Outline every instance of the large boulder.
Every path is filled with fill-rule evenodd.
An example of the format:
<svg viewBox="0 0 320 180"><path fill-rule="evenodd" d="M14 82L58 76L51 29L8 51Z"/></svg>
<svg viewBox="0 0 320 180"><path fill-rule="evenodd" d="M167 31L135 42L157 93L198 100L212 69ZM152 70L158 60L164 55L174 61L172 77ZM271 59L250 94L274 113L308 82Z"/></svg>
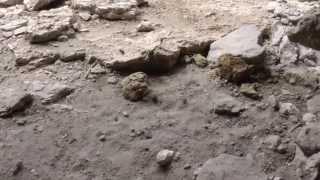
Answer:
<svg viewBox="0 0 320 180"><path fill-rule="evenodd" d="M298 24L293 30L289 32L288 36L291 41L294 42L299 43L305 46L320 50L320 10L316 10L318 11L313 11L309 13L299 20Z"/></svg>
<svg viewBox="0 0 320 180"><path fill-rule="evenodd" d="M46 42L51 40L55 40L60 36L65 34L70 35L70 33L74 32L73 25L74 21L75 21L73 12L70 8L66 7L62 7L60 8L54 9L47 11L41 11L38 15L38 16L30 20L28 27L27 36L28 41L29 39L31 43L41 43Z"/></svg>
<svg viewBox="0 0 320 180"><path fill-rule="evenodd" d="M255 165L253 160L226 154L222 154L217 157L212 159L209 159L196 173L196 180L267 180L267 176L257 168L259 167Z"/></svg>
<svg viewBox="0 0 320 180"><path fill-rule="evenodd" d="M223 55L229 54L233 56L239 57L244 60L249 64L262 64L264 59L264 55L265 49L260 43L262 35L262 31L261 31L254 25L245 25L227 35L219 40L212 43L210 49L208 56L208 60L212 62L217 62L219 58Z"/></svg>
<svg viewBox="0 0 320 180"><path fill-rule="evenodd" d="M57 0L24 0L24 3L27 9L31 11L35 11L40 10L46 7L52 3L56 1L59 1Z"/></svg>

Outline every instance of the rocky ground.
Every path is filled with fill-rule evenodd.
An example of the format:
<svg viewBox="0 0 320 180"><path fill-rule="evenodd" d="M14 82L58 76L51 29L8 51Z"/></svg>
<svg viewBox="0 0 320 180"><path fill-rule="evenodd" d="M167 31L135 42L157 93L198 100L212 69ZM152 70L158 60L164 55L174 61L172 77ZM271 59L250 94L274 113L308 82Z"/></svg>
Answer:
<svg viewBox="0 0 320 180"><path fill-rule="evenodd" d="M319 180L320 154L320 96L319 92L320 58L320 3L315 1L281 0L274 1L266 0L115 0L0 0L0 58L0 180L181 180Z"/></svg>

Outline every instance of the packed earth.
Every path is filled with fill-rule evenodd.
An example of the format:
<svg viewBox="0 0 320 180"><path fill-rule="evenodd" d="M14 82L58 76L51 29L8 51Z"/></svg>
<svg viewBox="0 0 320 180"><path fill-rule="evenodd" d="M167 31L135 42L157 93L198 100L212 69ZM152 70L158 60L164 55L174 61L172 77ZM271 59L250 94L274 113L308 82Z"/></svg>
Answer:
<svg viewBox="0 0 320 180"><path fill-rule="evenodd" d="M320 2L316 0L21 0L0 0L0 180L320 180Z"/></svg>

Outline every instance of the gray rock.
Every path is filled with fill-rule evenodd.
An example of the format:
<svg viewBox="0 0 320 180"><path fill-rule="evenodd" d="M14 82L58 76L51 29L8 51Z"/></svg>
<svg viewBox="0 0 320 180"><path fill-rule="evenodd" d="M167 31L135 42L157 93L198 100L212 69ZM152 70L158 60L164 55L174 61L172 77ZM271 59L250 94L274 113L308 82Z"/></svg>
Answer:
<svg viewBox="0 0 320 180"><path fill-rule="evenodd" d="M137 27L137 31L140 32L149 32L154 30L155 29L153 24L150 22L146 21L142 21Z"/></svg>
<svg viewBox="0 0 320 180"><path fill-rule="evenodd" d="M38 16L34 18L29 21L28 29L27 33L26 38L29 39L31 43L41 43L53 40L56 40L59 36L70 33L70 32L74 31L72 26L75 20L74 17L72 10L67 7L62 7L60 8L54 9L47 11L41 11L38 15Z"/></svg>
<svg viewBox="0 0 320 180"><path fill-rule="evenodd" d="M317 122L317 116L315 114L311 113L307 113L303 115L302 120L304 122L307 124L309 124Z"/></svg>
<svg viewBox="0 0 320 180"><path fill-rule="evenodd" d="M201 68L205 68L209 64L207 58L203 56L200 54L196 54L191 57L193 62L199 67Z"/></svg>
<svg viewBox="0 0 320 180"><path fill-rule="evenodd" d="M280 45L280 43L282 40L284 36L286 36L287 31L288 31L286 26L283 26L280 22L276 22L272 25L271 30L271 45L276 46Z"/></svg>
<svg viewBox="0 0 320 180"><path fill-rule="evenodd" d="M250 84L244 83L246 84L242 84L240 88L240 93L244 94L243 95L256 100L261 98L261 95L257 92L257 88L256 84Z"/></svg>
<svg viewBox="0 0 320 180"><path fill-rule="evenodd" d="M46 82L38 81L34 81L30 83L28 84L30 84L28 89L34 97L39 97L42 104L50 104L55 103L69 95L73 92L74 92L74 88L67 85L63 84L59 82Z"/></svg>
<svg viewBox="0 0 320 180"><path fill-rule="evenodd" d="M54 63L59 57L59 54L55 52L48 50L36 49L30 46L22 46L14 50L15 60L17 66L31 65L35 67L39 67L50 64Z"/></svg>
<svg viewBox="0 0 320 180"><path fill-rule="evenodd" d="M131 101L138 101L140 100L149 93L149 90L147 82L147 76L145 73L141 72L137 72L130 75L124 79L123 79L121 83L122 89L122 93L125 98Z"/></svg>
<svg viewBox="0 0 320 180"><path fill-rule="evenodd" d="M21 89L15 88L7 88L4 87L0 88L0 99L1 97L0 106L0 117L7 117L13 115L17 112L20 112L25 110L32 104L33 100L33 96L30 94Z"/></svg>
<svg viewBox="0 0 320 180"><path fill-rule="evenodd" d="M279 106L279 113L282 115L286 116L293 115L299 112L298 108L293 104L291 103L280 103Z"/></svg>
<svg viewBox="0 0 320 180"><path fill-rule="evenodd" d="M262 64L264 60L264 55L265 49L259 43L262 33L255 25L245 25L227 35L219 40L216 41L211 44L210 49L208 56L208 60L212 62L217 62L220 56L227 54L243 58L248 64Z"/></svg>
<svg viewBox="0 0 320 180"><path fill-rule="evenodd" d="M216 114L225 115L238 115L243 111L245 110L243 103L230 96L224 95L215 100L214 105L214 110Z"/></svg>
<svg viewBox="0 0 320 180"><path fill-rule="evenodd" d="M272 95L268 97L268 104L275 110L279 110L279 102L275 96L273 95Z"/></svg>
<svg viewBox="0 0 320 180"><path fill-rule="evenodd" d="M316 114L320 112L320 95L317 95L315 96L311 99L307 101L307 106L308 112L310 112Z"/></svg>
<svg viewBox="0 0 320 180"><path fill-rule="evenodd" d="M170 165L174 158L175 153L174 151L165 149L166 150L162 150L157 154L156 159L157 163L161 166L166 166Z"/></svg>
<svg viewBox="0 0 320 180"><path fill-rule="evenodd" d="M267 180L267 176L262 172L259 170L257 165L255 165L253 160L248 159L234 156L225 154L222 154L217 157L212 159L210 159L206 162L204 164L195 174L196 176L195 180Z"/></svg>
<svg viewBox="0 0 320 180"><path fill-rule="evenodd" d="M320 12L318 9L317 11L313 11L307 14L302 18L299 21L297 26L291 31L290 32L288 36L290 40L294 42L299 43L305 46L320 50L320 30L319 26L320 20Z"/></svg>
<svg viewBox="0 0 320 180"><path fill-rule="evenodd" d="M17 5L18 4L22 4L23 2L23 0L0 0L0 6L4 7L9 6Z"/></svg>
<svg viewBox="0 0 320 180"><path fill-rule="evenodd" d="M0 29L4 31L13 31L17 29L27 25L28 24L28 20L22 19L17 19L19 20L15 20L7 23L7 24L0 26Z"/></svg>
<svg viewBox="0 0 320 180"><path fill-rule="evenodd" d="M320 152L320 124L318 123L315 123L307 125L301 129L296 139L297 144L300 146L305 155L310 156L316 153Z"/></svg>
<svg viewBox="0 0 320 180"><path fill-rule="evenodd" d="M100 1L98 0L96 3L95 13L99 15L102 18L110 20L131 20L136 18L138 14L137 5L138 5L136 1L128 0L117 0L112 2L108 2L101 0Z"/></svg>
<svg viewBox="0 0 320 180"><path fill-rule="evenodd" d="M292 64L296 63L298 61L299 53L299 49L297 45L289 40L287 36L283 37L283 38L279 47L280 55L280 59L281 63L285 65Z"/></svg>
<svg viewBox="0 0 320 180"><path fill-rule="evenodd" d="M276 135L272 135L268 136L263 142L263 146L264 145L268 148L272 150L276 150L279 145L280 145L281 141L281 140L280 136Z"/></svg>
<svg viewBox="0 0 320 180"><path fill-rule="evenodd" d="M40 10L46 7L57 0L24 0L24 3L27 9L31 11L35 11Z"/></svg>
<svg viewBox="0 0 320 180"><path fill-rule="evenodd" d="M95 5L96 0L71 0L71 4L74 9L86 10L92 12L94 11Z"/></svg>
<svg viewBox="0 0 320 180"><path fill-rule="evenodd" d="M86 55L86 51L83 49L78 49L74 50L66 50L61 53L60 57L61 61L66 62L74 61L78 60L82 60L81 61L85 59Z"/></svg>

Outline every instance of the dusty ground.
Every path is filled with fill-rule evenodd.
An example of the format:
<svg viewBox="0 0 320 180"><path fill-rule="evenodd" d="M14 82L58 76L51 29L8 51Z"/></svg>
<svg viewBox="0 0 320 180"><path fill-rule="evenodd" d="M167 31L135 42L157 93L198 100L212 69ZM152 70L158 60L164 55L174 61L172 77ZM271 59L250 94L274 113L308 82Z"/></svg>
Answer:
<svg viewBox="0 0 320 180"><path fill-rule="evenodd" d="M46 81L50 82L61 81L76 87L76 91L65 99L53 105L45 106L37 102L23 114L10 118L0 119L0 180L32 180L36 179L51 180L191 180L196 169L209 158L225 153L241 156L253 155L263 171L272 176L281 167L291 161L293 152L275 153L261 148L261 141L270 134L280 135L283 141L290 141L291 134L296 132L294 128L299 124L298 119L281 117L269 107L263 108L270 94L275 94L287 101L294 102L303 112L305 108L305 89L298 86L292 86L280 81L261 82L259 90L263 96L262 101L255 101L241 96L237 98L245 103L248 110L239 117L221 117L212 112L213 102L223 96L235 94L236 86L210 80L208 73L210 68L201 69L193 65L179 66L169 73L151 75L149 80L152 93L141 102L129 102L122 97L119 84L115 85L107 83L109 77L114 76L121 80L124 76L117 72L110 72L96 79L87 79L87 62L58 63L32 71L15 68L10 54L2 43L0 86L17 86L36 81ZM64 43L59 43L51 48L84 47L93 52L112 53L120 49L133 53L159 39L173 36L184 37L202 37L218 38L243 24L252 23L263 26L269 23L268 15L264 7L268 0L157 0L149 0L150 7L143 8L140 18L159 24L155 32L145 33L137 33L135 28L141 21L116 21L96 20L82 23L82 27L90 31L78 34L76 38ZM154 157L162 149L171 149L180 153L179 157L168 170L159 169ZM13 177L12 172L19 161L23 162L23 170ZM101 134L105 135L105 141L98 140ZM22 126L20 121L26 121ZM192 168L186 168L189 164Z"/></svg>

